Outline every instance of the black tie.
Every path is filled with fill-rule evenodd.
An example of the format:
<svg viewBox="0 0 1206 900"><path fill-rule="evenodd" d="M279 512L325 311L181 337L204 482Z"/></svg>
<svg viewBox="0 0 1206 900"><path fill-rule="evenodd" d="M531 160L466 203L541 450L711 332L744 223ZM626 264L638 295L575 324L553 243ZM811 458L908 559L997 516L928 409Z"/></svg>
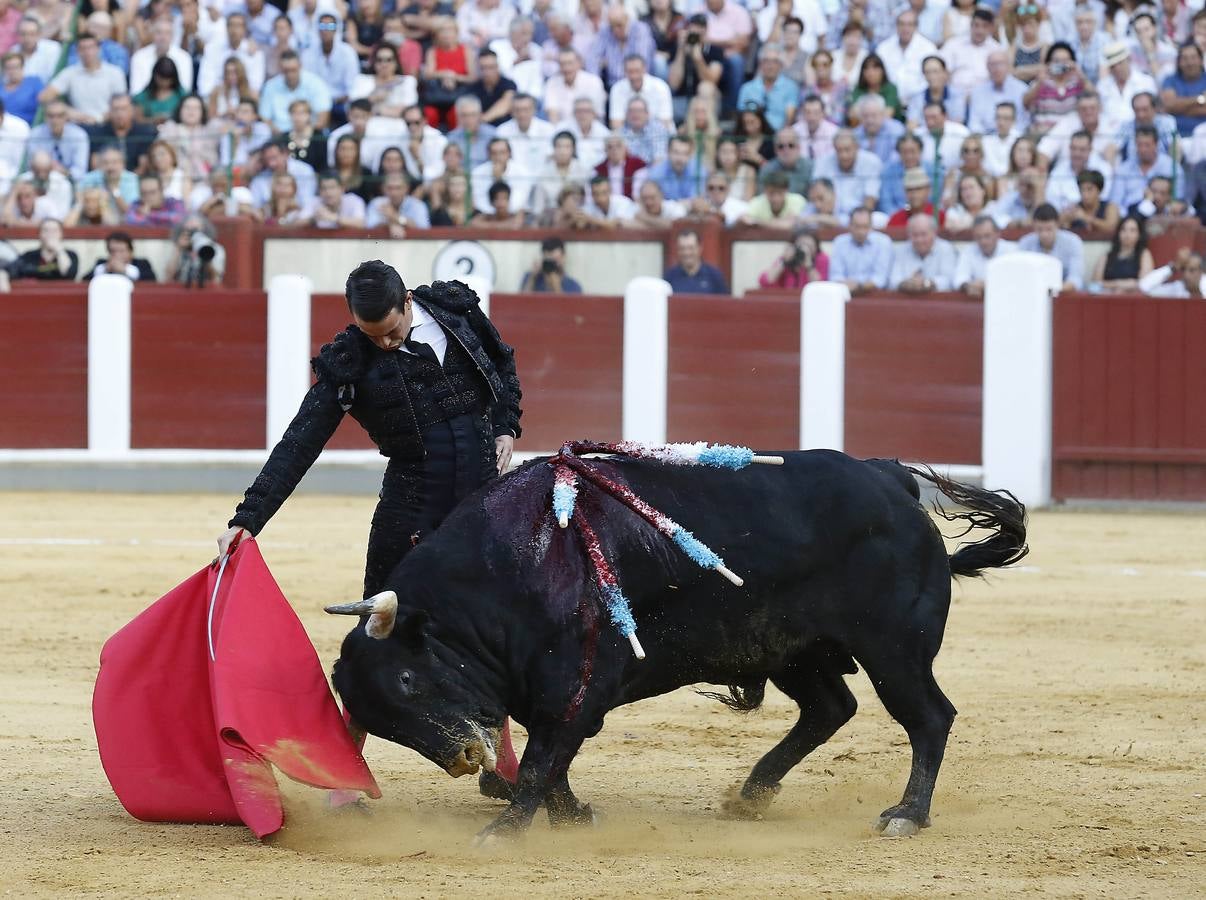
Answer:
<svg viewBox="0 0 1206 900"><path fill-rule="evenodd" d="M417 326L412 326L404 343L405 347L417 356L434 364L440 366L439 360L434 350L429 344L412 339L411 335Z"/></svg>

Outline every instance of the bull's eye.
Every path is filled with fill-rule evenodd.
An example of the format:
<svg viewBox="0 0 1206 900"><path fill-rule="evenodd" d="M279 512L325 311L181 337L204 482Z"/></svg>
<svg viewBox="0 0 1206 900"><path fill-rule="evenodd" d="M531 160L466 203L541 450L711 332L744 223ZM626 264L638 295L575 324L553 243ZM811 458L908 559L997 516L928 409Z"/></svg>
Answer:
<svg viewBox="0 0 1206 900"><path fill-rule="evenodd" d="M408 670L403 670L398 677L399 684L403 690L408 692L412 689L413 673Z"/></svg>

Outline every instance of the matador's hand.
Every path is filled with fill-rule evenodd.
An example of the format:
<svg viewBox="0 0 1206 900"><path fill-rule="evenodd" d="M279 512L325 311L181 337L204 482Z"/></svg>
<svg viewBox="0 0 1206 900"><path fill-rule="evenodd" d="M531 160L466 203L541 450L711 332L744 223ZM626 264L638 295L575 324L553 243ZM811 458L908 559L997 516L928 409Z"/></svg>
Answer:
<svg viewBox="0 0 1206 900"><path fill-rule="evenodd" d="M217 542L219 553L219 559L228 553L232 544L243 532L247 537L251 534L241 527L237 526L233 526L218 537Z"/></svg>
<svg viewBox="0 0 1206 900"><path fill-rule="evenodd" d="M497 467L499 474L504 473L510 465L514 444L514 438L510 435L503 435L495 438L496 455Z"/></svg>

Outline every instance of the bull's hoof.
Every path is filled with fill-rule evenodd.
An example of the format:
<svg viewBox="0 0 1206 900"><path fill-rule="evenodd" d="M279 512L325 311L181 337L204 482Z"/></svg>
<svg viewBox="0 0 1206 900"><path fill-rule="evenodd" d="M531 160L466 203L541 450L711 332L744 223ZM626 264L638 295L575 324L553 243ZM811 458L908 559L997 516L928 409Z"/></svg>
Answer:
<svg viewBox="0 0 1206 900"><path fill-rule="evenodd" d="M509 802L513 799L514 786L496 773L483 770L479 777L479 791L483 796L493 799Z"/></svg>
<svg viewBox="0 0 1206 900"><path fill-rule="evenodd" d="M756 821L763 819L766 812L781 789L781 784L766 787L744 788L739 791L735 788L731 789L728 795L722 804L721 812L722 818Z"/></svg>
<svg viewBox="0 0 1206 900"><path fill-rule="evenodd" d="M593 809L590 803L579 805L576 810L568 811L549 812L549 824L554 827L567 827L598 826L602 820L602 816Z"/></svg>
<svg viewBox="0 0 1206 900"><path fill-rule="evenodd" d="M880 817L875 826L876 831L883 837L911 837L916 835L921 828L914 820L899 817L887 819Z"/></svg>
<svg viewBox="0 0 1206 900"><path fill-rule="evenodd" d="M522 813L518 814L509 814L505 812L480 831L475 837L471 845L476 849L488 850L495 848L508 841L515 841L522 837L530 821L530 817L524 817Z"/></svg>

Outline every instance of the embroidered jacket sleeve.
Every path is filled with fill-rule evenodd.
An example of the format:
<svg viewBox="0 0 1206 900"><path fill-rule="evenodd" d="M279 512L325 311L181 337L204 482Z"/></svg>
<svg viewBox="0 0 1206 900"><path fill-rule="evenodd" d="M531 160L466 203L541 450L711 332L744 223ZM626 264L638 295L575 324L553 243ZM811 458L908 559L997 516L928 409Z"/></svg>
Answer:
<svg viewBox="0 0 1206 900"><path fill-rule="evenodd" d="M514 358L514 349L503 341L497 330L475 302L467 314L468 323L481 342L484 349L494 366L504 389L492 409L493 432L495 437L510 435L518 439L522 432L520 421L522 414L521 404L522 393Z"/></svg>
<svg viewBox="0 0 1206 900"><path fill-rule="evenodd" d="M258 476L247 490L228 525L243 527L256 536L291 494L337 428L351 400L348 395L363 367L363 358L354 335L349 330L337 335L334 342L324 346L312 363L317 379L304 398L298 412L273 450Z"/></svg>

